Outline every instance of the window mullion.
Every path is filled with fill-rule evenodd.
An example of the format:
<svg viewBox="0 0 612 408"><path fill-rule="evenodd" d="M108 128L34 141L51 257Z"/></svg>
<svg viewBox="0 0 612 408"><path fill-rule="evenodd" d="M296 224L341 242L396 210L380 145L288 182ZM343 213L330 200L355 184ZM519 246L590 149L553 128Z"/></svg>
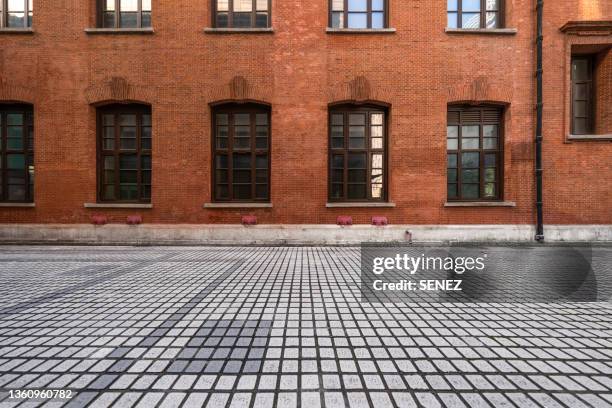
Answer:
<svg viewBox="0 0 612 408"><path fill-rule="evenodd" d="M349 14L348 9L348 4L349 0L344 0L344 4L343 15L344 15L343 22L343 27L341 28L348 28L348 18Z"/></svg>
<svg viewBox="0 0 612 408"><path fill-rule="evenodd" d="M137 5L137 27L140 28L142 27L142 0L138 0Z"/></svg>
<svg viewBox="0 0 612 408"><path fill-rule="evenodd" d="M257 11L256 6L256 0L252 0L252 5L251 18L251 22L250 27L255 27L256 25L256 15Z"/></svg>
<svg viewBox="0 0 612 408"><path fill-rule="evenodd" d="M230 27L230 28L234 26L233 21L233 13L234 8L233 4L233 0L229 0L228 3L228 27Z"/></svg>
<svg viewBox="0 0 612 408"><path fill-rule="evenodd" d="M480 28L486 28L486 0L481 0L481 4L480 21Z"/></svg>
<svg viewBox="0 0 612 408"><path fill-rule="evenodd" d="M463 28L462 25L462 10L463 6L462 4L462 0L458 0L457 9L457 27L459 28Z"/></svg>
<svg viewBox="0 0 612 408"><path fill-rule="evenodd" d="M115 25L115 28L120 28L120 0L115 0L115 13L114 11L115 17L114 21Z"/></svg>
<svg viewBox="0 0 612 408"><path fill-rule="evenodd" d="M367 28L372 28L372 0L367 0Z"/></svg>

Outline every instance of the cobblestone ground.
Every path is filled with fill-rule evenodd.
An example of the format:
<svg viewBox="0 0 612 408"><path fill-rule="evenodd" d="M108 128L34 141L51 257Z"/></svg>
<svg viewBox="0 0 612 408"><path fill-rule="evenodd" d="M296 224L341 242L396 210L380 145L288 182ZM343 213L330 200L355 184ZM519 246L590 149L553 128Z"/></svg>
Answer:
<svg viewBox="0 0 612 408"><path fill-rule="evenodd" d="M370 304L360 302L359 275L359 248L327 247L248 248L0 247L0 406L141 407L346 407L515 407L612 407L612 306L608 303L430 303ZM15 390L73 390L72 399L15 399ZM612 255L612 248L596 248L593 257Z"/></svg>

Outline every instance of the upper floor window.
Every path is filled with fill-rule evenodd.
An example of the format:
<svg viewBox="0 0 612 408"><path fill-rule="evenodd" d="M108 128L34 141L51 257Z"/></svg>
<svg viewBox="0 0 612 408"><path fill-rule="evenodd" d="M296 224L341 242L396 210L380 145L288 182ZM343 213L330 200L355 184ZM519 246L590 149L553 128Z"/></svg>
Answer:
<svg viewBox="0 0 612 408"><path fill-rule="evenodd" d="M99 25L104 28L144 28L151 27L151 0L100 0Z"/></svg>
<svg viewBox="0 0 612 408"><path fill-rule="evenodd" d="M30 105L0 105L0 202L33 202L34 169L33 152L33 111Z"/></svg>
<svg viewBox="0 0 612 408"><path fill-rule="evenodd" d="M98 133L99 200L106 202L136 202L149 203L151 199L152 137L151 111L148 106L138 105L112 105L98 109Z"/></svg>
<svg viewBox="0 0 612 408"><path fill-rule="evenodd" d="M502 4L503 0L447 0L447 5L448 27L451 28L476 29L489 29L502 27Z"/></svg>
<svg viewBox="0 0 612 408"><path fill-rule="evenodd" d="M229 104L213 108L213 195L215 201L236 201L251 202L256 201L267 202L270 198L270 157L269 153L270 139L270 111L268 107L254 104Z"/></svg>
<svg viewBox="0 0 612 408"><path fill-rule="evenodd" d="M572 115L571 128L574 135L594 134L594 91L593 87L594 73L594 65L595 59L593 55L572 56L571 67L572 93L572 105L571 109Z"/></svg>
<svg viewBox="0 0 612 408"><path fill-rule="evenodd" d="M501 108L490 106L488 107L449 107L448 113L447 136L447 162L448 166L447 181L448 201L501 200L501 195L503 146L502 135L502 112Z"/></svg>
<svg viewBox="0 0 612 408"><path fill-rule="evenodd" d="M360 106L346 105L331 108L329 114L329 144L330 148L329 159L329 201L384 201L386 197L386 148L387 144L386 113L382 108L374 106Z"/></svg>
<svg viewBox="0 0 612 408"><path fill-rule="evenodd" d="M33 8L32 4L34 0L0 0L0 28L26 28L32 26Z"/></svg>
<svg viewBox="0 0 612 408"><path fill-rule="evenodd" d="M270 13L271 7L270 0L212 0L215 7L214 14L214 26L218 28L266 28L270 26Z"/></svg>
<svg viewBox="0 0 612 408"><path fill-rule="evenodd" d="M381 29L387 27L387 19L386 6L387 0L330 0L330 27L335 28L366 29Z"/></svg>

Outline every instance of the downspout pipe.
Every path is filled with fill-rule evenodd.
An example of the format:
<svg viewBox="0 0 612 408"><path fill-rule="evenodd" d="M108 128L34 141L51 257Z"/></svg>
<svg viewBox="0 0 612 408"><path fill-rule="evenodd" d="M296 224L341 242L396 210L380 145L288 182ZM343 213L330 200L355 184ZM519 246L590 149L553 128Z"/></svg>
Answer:
<svg viewBox="0 0 612 408"><path fill-rule="evenodd" d="M537 83L537 88L536 92L537 104L536 108L537 112L536 133L535 139L536 147L536 157L535 161L536 179L536 204L537 220L535 241L544 242L543 201L543 176L542 153L543 131L543 0L537 0L537 37L536 41L537 55L537 69L536 73Z"/></svg>

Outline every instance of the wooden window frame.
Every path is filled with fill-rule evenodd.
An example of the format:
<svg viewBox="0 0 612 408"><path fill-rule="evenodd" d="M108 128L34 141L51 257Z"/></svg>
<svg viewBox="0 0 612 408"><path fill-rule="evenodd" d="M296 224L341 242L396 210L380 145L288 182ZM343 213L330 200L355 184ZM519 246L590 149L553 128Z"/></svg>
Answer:
<svg viewBox="0 0 612 408"><path fill-rule="evenodd" d="M239 104L234 102L220 105L213 106L211 110L212 119L211 140L212 153L211 158L212 202L217 203L271 203L271 173L272 133L271 110L270 106L264 104L252 103ZM251 160L251 182L251 198L247 199L234 198L233 185L233 156L235 154L250 154ZM234 138L235 134L234 119L235 114L250 114L249 124L250 128L250 149L234 149ZM256 142L257 134L256 129L257 125L256 120L256 114L266 114L268 131L267 138L267 148L257 148ZM217 124L217 114L228 114L228 121L227 148L221 148L217 146L217 127L222 125ZM267 155L267 183L257 183L257 156ZM227 171L227 183L217 183L217 159L218 155L225 155L227 159L227 169L218 169ZM227 198L217 198L217 185L227 185L228 194ZM257 198L256 190L258 185L267 185L265 198Z"/></svg>
<svg viewBox="0 0 612 408"><path fill-rule="evenodd" d="M0 29L11 28L27 29L32 27L33 13L33 7L31 13L30 8L34 0L23 0L24 4L24 24L20 26L8 26L8 18L9 14L8 7L8 0L0 0Z"/></svg>
<svg viewBox="0 0 612 408"><path fill-rule="evenodd" d="M505 113L502 106L492 105L485 105L476 107L456 105L448 107L448 113L455 112L459 112L459 121L454 123L447 120L447 127L452 126L458 126L457 145L457 149L448 149L448 137L446 154L447 158L447 201L452 202L460 202L503 201L504 193L504 123ZM462 192L462 153L469 153L472 152L479 153L479 198L464 198ZM485 184L492 183L486 181L485 155L496 154L496 159L495 163L496 175L495 179L496 193L494 197L485 197ZM479 125L479 149L462 149L462 125ZM498 129L497 144L497 149L485 149L484 144L484 133L483 128L487 125L497 125ZM455 154L457 158L456 170L457 172L457 179L455 183L448 179L448 155ZM473 112L478 110L480 114L479 122L469 121L463 122L463 112ZM499 114L499 119L497 122L493 121L488 121L484 119L484 111L498 110ZM448 185L456 183L457 193L457 197L453 198L448 195Z"/></svg>
<svg viewBox="0 0 612 408"><path fill-rule="evenodd" d="M389 140L388 123L389 109L383 106L370 104L363 105L344 104L338 105L330 106L328 110L328 202L333 203L353 202L357 203L364 202L387 202L388 198L388 181L389 177L388 166L388 152ZM366 199L348 199L348 160L347 158L349 153L364 153L367 155L366 172ZM349 115L353 113L362 113L366 115L365 132L366 148L353 149L349 148L349 132L350 134ZM383 174L382 193L380 198L372 198L372 154L383 154L383 160L382 167ZM341 198L333 197L333 184L341 184L339 183L334 183L332 174L333 168L333 157L336 155L344 155L343 178L343 193ZM371 118L371 114L383 114L383 120L382 124L383 128L382 136L383 140L383 145L382 149L376 149L372 148L372 138L371 133L372 129ZM344 140L342 148L334 148L332 142L332 115L343 114L343 138Z"/></svg>
<svg viewBox="0 0 612 408"><path fill-rule="evenodd" d="M34 186L30 171L34 172L34 155L33 136L34 138L33 108L31 105L21 104L12 104L10 105L0 105L0 157L1 161L0 168L0 182L2 186L0 193L0 202L7 203L32 203L34 199ZM24 177L25 198L21 200L11 200L8 196L8 155L19 154L24 155L24 167L25 179ZM8 125L7 114L23 114L22 135L22 149L8 149ZM30 132L32 132L32 140L30 140Z"/></svg>
<svg viewBox="0 0 612 408"><path fill-rule="evenodd" d="M595 133L595 83L594 77L596 60L597 56L593 54L583 54L581 55L572 55L570 63L570 79L571 83L570 100L570 127L572 135L589 135ZM587 102L586 117L586 131L583 133L576 132L575 127L575 119L577 119L574 110L574 101L576 103L575 86L580 84L584 84L587 85L587 94L585 102ZM573 76L573 66L575 60L586 60L589 66L588 70L590 78L587 80L575 80Z"/></svg>
<svg viewBox="0 0 612 408"><path fill-rule="evenodd" d="M350 13L348 9L349 0L344 0L343 9L343 27L334 27L333 24L333 0L328 0L328 28L345 29L351 29L348 25L348 17ZM374 28L377 29L384 29L389 27L389 0L383 0L383 28ZM372 14L379 11L372 11L372 0L367 0L367 11L362 13L367 13L367 29L372 29Z"/></svg>
<svg viewBox="0 0 612 408"><path fill-rule="evenodd" d="M220 12L224 13L226 11L218 11L218 0L211 0L212 6L212 19L211 23L213 28L238 28L236 29L245 28L271 28L272 12L272 0L267 0L267 25L264 27L256 27L257 7L257 0L252 0L251 20L251 24L247 27L234 27L233 20L233 16L234 12L233 7L234 0L228 0L228 21L227 26L223 27L218 25L217 18Z"/></svg>
<svg viewBox="0 0 612 408"><path fill-rule="evenodd" d="M497 13L498 14L497 25L491 28L487 28L486 19L487 10L486 9L486 0L480 0L480 23L478 29L496 29L505 28L506 14L505 6L506 0L498 0L499 2ZM447 17L450 12L457 13L457 17L456 26L457 29L464 29L462 26L463 0L457 0L457 10L449 11L447 8Z"/></svg>
<svg viewBox="0 0 612 408"><path fill-rule="evenodd" d="M148 185L152 188L152 184L147 184L143 182L143 176L142 157L150 156L151 162L151 170L145 169L143 170L153 172L152 165L153 153L153 149L142 149L142 115L151 115L152 120L152 111L149 106L136 104L124 105L112 105L104 106L97 109L97 157L98 203L127 203L150 204L151 198L143 198L142 190L144 185ZM138 199L134 200L120 200L120 156L137 156L138 163L137 174L137 181ZM123 114L136 114L136 149L133 150L121 149L120 131L121 127L118 117ZM109 199L105 198L105 157L112 156L114 159L114 185L115 199ZM104 115L114 115L114 149L105 149L104 144ZM153 133L153 125L151 122L151 144L153 143L152 139Z"/></svg>
<svg viewBox="0 0 612 408"><path fill-rule="evenodd" d="M121 27L121 0L114 0L115 4L114 17L114 23L113 27L104 27L105 0L97 0L97 28L108 28L113 29L128 28L137 29L144 28L148 28L152 27L152 10L150 11L151 15L151 25L143 27L142 22L142 16L143 12L142 7L142 0L138 0L138 9L135 13L137 14L137 22L136 27Z"/></svg>

